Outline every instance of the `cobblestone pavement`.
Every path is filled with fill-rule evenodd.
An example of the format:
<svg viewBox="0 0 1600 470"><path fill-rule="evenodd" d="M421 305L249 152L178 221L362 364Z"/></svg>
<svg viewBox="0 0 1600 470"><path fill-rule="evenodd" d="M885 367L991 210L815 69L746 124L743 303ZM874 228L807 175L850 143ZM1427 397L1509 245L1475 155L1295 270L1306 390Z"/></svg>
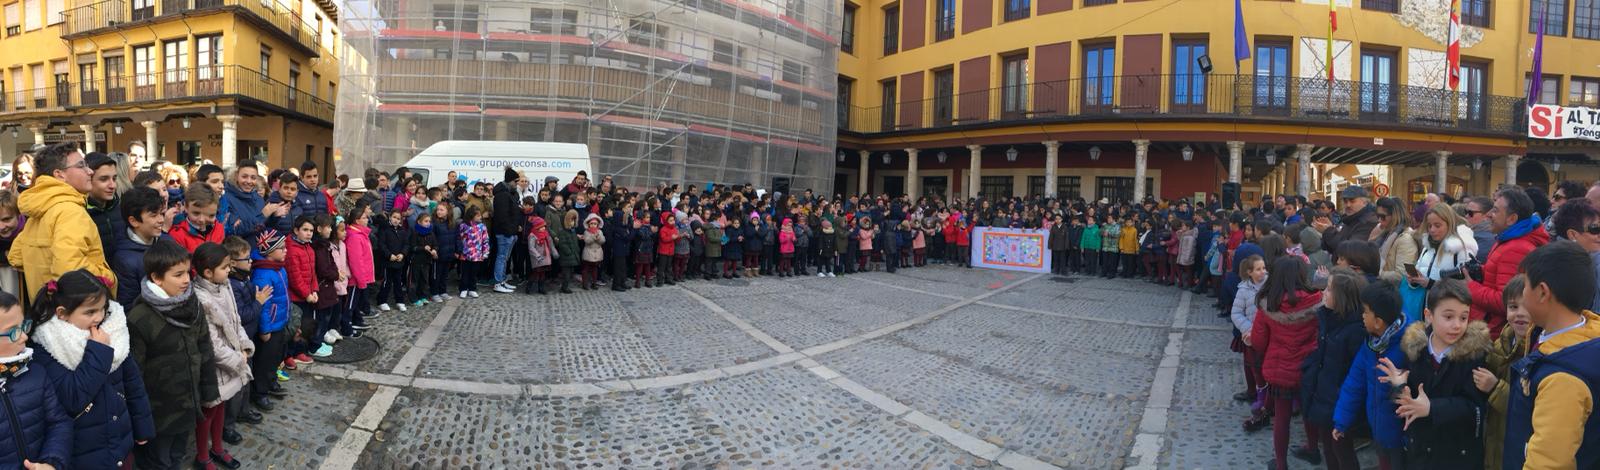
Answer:
<svg viewBox="0 0 1600 470"><path fill-rule="evenodd" d="M1249 410L1229 397L1244 386L1227 321L1216 317L1211 298L1135 281L931 267L830 278L704 280L619 294L606 290L547 296L492 294L383 315L370 332L385 348L377 358L357 364L307 366L285 384L293 392L262 425L239 425L248 440L230 449L248 468L401 469L510 468L1142 468L1203 469L1261 468L1270 458L1270 432L1247 435L1238 426ZM1305 439L1296 420L1293 443ZM1314 468L1296 460L1291 468Z"/></svg>

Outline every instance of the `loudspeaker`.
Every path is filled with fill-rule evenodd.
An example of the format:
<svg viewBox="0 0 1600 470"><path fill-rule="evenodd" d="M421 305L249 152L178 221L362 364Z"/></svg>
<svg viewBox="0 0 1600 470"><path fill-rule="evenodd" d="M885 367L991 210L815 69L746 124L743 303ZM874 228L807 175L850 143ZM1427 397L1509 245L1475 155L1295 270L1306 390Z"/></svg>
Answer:
<svg viewBox="0 0 1600 470"><path fill-rule="evenodd" d="M790 194L791 184L791 178L787 177L775 177L773 180L773 191L786 195Z"/></svg>
<svg viewBox="0 0 1600 470"><path fill-rule="evenodd" d="M1238 206L1240 194L1240 183L1227 182L1222 185L1221 194L1221 204L1224 209L1232 209Z"/></svg>

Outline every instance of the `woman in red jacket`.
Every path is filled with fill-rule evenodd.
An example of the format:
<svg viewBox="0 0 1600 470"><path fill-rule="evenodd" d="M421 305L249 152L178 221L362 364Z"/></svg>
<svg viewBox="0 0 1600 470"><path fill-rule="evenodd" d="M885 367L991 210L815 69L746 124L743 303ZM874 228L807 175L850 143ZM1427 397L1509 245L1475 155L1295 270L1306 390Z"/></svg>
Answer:
<svg viewBox="0 0 1600 470"><path fill-rule="evenodd" d="M294 221L285 261L289 291L289 298L305 317L312 317L315 311L314 304L321 300L318 295L319 286L316 273L316 256L311 244L315 232L313 220L313 215L302 215ZM288 342L289 354L296 363L314 363L306 347L304 335L311 333L302 331L300 338L293 338Z"/></svg>
<svg viewBox="0 0 1600 470"><path fill-rule="evenodd" d="M1322 303L1322 294L1308 286L1307 265L1297 257L1284 256L1274 261L1267 280L1258 295L1256 302L1259 310L1249 336L1249 345L1265 353L1261 372L1269 387L1269 399L1273 425L1274 469L1285 470L1290 422L1294 399L1298 397L1304 359L1316 348L1318 329L1316 310Z"/></svg>

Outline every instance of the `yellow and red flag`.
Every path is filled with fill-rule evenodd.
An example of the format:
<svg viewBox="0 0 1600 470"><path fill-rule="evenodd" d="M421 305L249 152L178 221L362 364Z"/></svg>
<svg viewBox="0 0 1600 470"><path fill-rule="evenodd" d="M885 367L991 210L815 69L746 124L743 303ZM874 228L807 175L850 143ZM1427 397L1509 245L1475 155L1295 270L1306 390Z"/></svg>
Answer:
<svg viewBox="0 0 1600 470"><path fill-rule="evenodd" d="M1451 90L1456 92L1459 88L1460 74L1460 48L1461 26L1458 10L1459 0L1451 0L1449 12L1449 22L1447 46L1447 69L1448 85Z"/></svg>

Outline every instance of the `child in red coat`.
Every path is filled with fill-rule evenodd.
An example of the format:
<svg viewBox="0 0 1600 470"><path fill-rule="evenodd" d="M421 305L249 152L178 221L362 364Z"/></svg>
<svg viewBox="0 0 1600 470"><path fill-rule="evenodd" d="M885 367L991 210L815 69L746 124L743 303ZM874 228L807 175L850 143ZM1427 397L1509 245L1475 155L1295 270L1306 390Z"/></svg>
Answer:
<svg viewBox="0 0 1600 470"><path fill-rule="evenodd" d="M1318 329L1316 310L1322 303L1322 293L1311 289L1307 282L1307 268L1305 262L1296 257L1284 256L1274 261L1266 281L1256 300L1259 310L1251 329L1250 340L1251 346L1263 352L1262 374L1269 387L1269 400L1271 404L1273 429L1274 469L1286 470L1290 420L1294 401L1298 397L1302 374L1301 366L1305 358L1316 349Z"/></svg>
<svg viewBox="0 0 1600 470"><path fill-rule="evenodd" d="M297 307L303 316L313 316L315 311L314 304L321 300L318 296L318 284L316 274L316 256L311 245L314 232L314 224L311 215L302 215L293 222L290 240L287 245L287 256L285 260L290 301ZM307 349L305 342L310 332L301 331L289 344L289 355L296 363L310 363L314 362L310 355L312 351ZM291 326L302 323L290 322Z"/></svg>
<svg viewBox="0 0 1600 470"><path fill-rule="evenodd" d="M675 247L679 234L676 225L676 217L669 211L664 211L661 216L662 223L657 232L656 245L656 271L661 274L655 278L655 286L661 286L663 281L669 285L676 285L675 279L671 276L675 252Z"/></svg>

